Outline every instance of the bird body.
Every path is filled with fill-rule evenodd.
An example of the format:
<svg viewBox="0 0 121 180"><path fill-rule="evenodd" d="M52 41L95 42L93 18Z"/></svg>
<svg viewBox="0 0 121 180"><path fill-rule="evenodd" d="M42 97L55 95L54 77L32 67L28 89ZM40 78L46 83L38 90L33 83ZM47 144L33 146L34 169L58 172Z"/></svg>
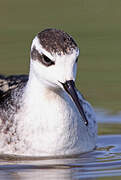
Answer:
<svg viewBox="0 0 121 180"><path fill-rule="evenodd" d="M86 101L76 88L74 83L76 75L77 58L79 54L79 50L74 40L67 34L62 31L54 29L48 29L39 33L32 42L31 51L30 69L29 76L13 76L7 77L1 76L0 87L0 153L21 155L40 156L72 155L90 151L94 149L96 144L97 128L94 111L90 104Z"/></svg>

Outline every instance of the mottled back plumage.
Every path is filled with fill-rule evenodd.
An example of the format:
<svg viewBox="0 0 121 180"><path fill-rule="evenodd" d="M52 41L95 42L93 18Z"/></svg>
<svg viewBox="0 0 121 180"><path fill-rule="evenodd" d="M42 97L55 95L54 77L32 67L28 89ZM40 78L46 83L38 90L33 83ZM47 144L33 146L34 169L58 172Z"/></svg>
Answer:
<svg viewBox="0 0 121 180"><path fill-rule="evenodd" d="M11 122L12 119L13 121L13 117L20 107L20 103L23 92L23 90L22 90L25 86L28 80L28 76L26 75L16 75L6 76L0 75L0 119L5 123L9 118L9 122L8 126L10 126Z"/></svg>
<svg viewBox="0 0 121 180"><path fill-rule="evenodd" d="M14 89L19 86L19 84L27 82L28 78L28 75L14 75L6 76L0 75L0 97L1 99L2 95L4 95L6 92L11 90Z"/></svg>

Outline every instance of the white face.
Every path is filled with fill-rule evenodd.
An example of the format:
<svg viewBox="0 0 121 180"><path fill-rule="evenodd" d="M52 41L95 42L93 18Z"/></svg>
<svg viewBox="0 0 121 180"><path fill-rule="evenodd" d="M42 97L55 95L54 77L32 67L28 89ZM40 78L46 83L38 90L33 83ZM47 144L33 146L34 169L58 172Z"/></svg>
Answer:
<svg viewBox="0 0 121 180"><path fill-rule="evenodd" d="M37 37L34 38L31 48L31 52L32 51L34 47L36 51L37 49L37 53L41 56L41 55L45 57L43 60L43 61L36 59L32 59L32 55L31 58L31 69L37 78L40 79L41 83L45 83L45 85L55 87L62 87L62 84L60 83L64 83L67 81L71 80L75 80L77 68L77 63L76 61L78 57L79 53L79 49L75 50L73 50L71 54L65 54L59 55L54 53L53 55L48 52L44 49L42 47Z"/></svg>

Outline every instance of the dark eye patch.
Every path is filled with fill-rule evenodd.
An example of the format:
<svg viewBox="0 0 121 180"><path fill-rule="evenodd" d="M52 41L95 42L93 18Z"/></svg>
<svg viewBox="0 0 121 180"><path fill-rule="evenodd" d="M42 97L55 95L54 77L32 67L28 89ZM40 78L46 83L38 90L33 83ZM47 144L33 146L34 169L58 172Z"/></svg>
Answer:
<svg viewBox="0 0 121 180"><path fill-rule="evenodd" d="M37 60L41 62L43 65L50 66L55 64L55 62L54 62L47 57L46 55L42 54L41 54L36 50L35 46L34 46L31 52L31 57L33 60Z"/></svg>

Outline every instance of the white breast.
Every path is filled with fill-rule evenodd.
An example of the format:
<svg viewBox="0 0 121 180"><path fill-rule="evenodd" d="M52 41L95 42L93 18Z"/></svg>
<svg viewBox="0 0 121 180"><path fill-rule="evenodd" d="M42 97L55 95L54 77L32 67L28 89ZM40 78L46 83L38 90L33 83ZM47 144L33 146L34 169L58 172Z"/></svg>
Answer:
<svg viewBox="0 0 121 180"><path fill-rule="evenodd" d="M26 99L27 104L25 103L23 107L21 113L16 116L17 128L17 132L20 139L16 145L18 150L20 151L19 154L23 153L29 155L58 155L79 154L77 153L88 151L95 146L95 139L94 137L96 132L94 129L93 121L89 123L88 128L81 119L81 117L76 107L69 96L64 92L55 92L46 92L44 96L40 96L41 100L34 95L35 100L30 102ZM91 131L93 127L93 132Z"/></svg>

